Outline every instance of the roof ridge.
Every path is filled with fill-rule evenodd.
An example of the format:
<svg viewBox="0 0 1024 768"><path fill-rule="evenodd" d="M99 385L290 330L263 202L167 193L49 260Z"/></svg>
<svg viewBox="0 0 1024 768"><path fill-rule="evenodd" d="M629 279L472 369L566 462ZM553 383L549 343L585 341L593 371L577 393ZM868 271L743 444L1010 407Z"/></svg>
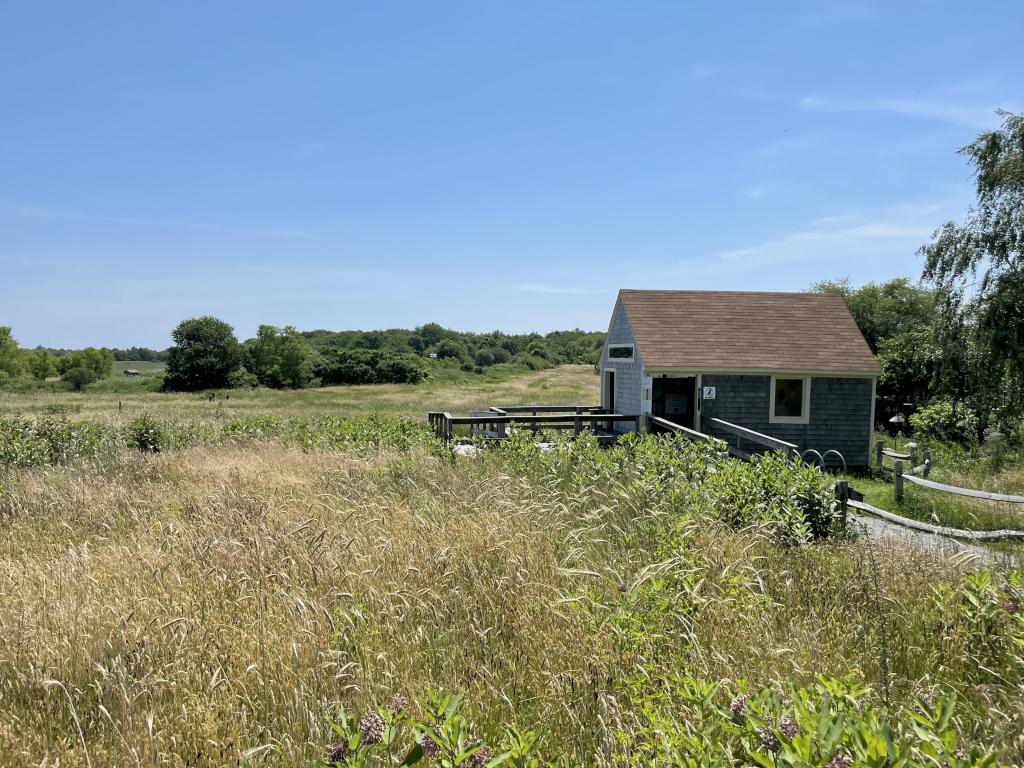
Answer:
<svg viewBox="0 0 1024 768"><path fill-rule="evenodd" d="M841 294L811 291L773 291L739 290L697 289L651 289L623 288L619 291L623 293L699 294L708 295L712 294L725 295L749 295L772 296L797 296L820 297L834 297L843 298Z"/></svg>

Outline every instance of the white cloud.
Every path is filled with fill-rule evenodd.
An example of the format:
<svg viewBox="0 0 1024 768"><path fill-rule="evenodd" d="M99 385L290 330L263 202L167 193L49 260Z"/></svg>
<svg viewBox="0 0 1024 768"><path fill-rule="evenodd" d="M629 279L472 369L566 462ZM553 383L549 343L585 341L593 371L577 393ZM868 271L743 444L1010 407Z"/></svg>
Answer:
<svg viewBox="0 0 1024 768"><path fill-rule="evenodd" d="M831 99L809 94L798 101L799 107L803 110L834 113L851 112L878 112L917 117L978 129L993 128L1000 122L995 110L1000 106L991 104L973 104L934 100L892 98L886 99L853 100Z"/></svg>
<svg viewBox="0 0 1024 768"><path fill-rule="evenodd" d="M704 257L704 261L742 262L744 267L749 266L798 262L842 255L853 256L874 252L880 248L894 248L905 249L911 253L928 240L943 217L936 214L945 206L930 204L894 206L884 210L872 212L849 212L817 219L802 228L781 236L750 245L717 251Z"/></svg>
<svg viewBox="0 0 1024 768"><path fill-rule="evenodd" d="M293 229L272 229L231 227L205 223L144 217L131 217L100 215L71 210L55 209L43 207L21 205L0 201L0 214L24 218L132 225L151 226L197 230L220 233L295 239L316 239L316 236L306 231Z"/></svg>

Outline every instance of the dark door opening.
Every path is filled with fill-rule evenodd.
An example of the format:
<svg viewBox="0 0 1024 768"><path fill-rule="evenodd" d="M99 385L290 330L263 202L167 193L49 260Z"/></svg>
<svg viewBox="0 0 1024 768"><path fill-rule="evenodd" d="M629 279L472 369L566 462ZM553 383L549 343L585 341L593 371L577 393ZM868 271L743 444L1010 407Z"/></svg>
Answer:
<svg viewBox="0 0 1024 768"><path fill-rule="evenodd" d="M686 377L684 378L654 378L652 382L652 414L684 427L695 429L695 409L696 377Z"/></svg>
<svg viewBox="0 0 1024 768"><path fill-rule="evenodd" d="M605 372L605 380L604 395L602 404L602 408L611 413L615 413L615 373L612 369Z"/></svg>

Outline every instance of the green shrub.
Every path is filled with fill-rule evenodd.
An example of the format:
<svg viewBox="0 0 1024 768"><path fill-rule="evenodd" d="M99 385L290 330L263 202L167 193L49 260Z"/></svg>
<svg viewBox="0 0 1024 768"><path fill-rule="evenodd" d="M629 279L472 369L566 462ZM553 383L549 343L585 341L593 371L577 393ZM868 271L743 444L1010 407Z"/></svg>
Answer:
<svg viewBox="0 0 1024 768"><path fill-rule="evenodd" d="M125 429L128 444L144 452L159 452L169 446L170 438L164 425L151 416L144 414L132 420Z"/></svg>
<svg viewBox="0 0 1024 768"><path fill-rule="evenodd" d="M977 437L978 418L971 409L961 403L956 409L951 401L945 400L938 400L910 416L910 423L914 433L918 438L964 443L973 442Z"/></svg>
<svg viewBox="0 0 1024 768"><path fill-rule="evenodd" d="M256 375L243 366L239 366L229 374L224 384L228 389L256 389L260 384L260 380L256 378Z"/></svg>

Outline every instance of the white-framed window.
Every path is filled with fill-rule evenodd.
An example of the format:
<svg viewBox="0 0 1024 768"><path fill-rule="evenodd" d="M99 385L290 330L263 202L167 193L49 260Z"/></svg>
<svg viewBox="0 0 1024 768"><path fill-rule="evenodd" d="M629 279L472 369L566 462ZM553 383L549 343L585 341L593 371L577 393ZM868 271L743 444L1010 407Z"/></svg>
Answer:
<svg viewBox="0 0 1024 768"><path fill-rule="evenodd" d="M609 360L619 362L631 362L634 358L634 344L609 344L608 349L608 356Z"/></svg>
<svg viewBox="0 0 1024 768"><path fill-rule="evenodd" d="M770 392L770 423L783 424L807 424L809 420L811 378L807 377L780 375L773 375L771 379Z"/></svg>

